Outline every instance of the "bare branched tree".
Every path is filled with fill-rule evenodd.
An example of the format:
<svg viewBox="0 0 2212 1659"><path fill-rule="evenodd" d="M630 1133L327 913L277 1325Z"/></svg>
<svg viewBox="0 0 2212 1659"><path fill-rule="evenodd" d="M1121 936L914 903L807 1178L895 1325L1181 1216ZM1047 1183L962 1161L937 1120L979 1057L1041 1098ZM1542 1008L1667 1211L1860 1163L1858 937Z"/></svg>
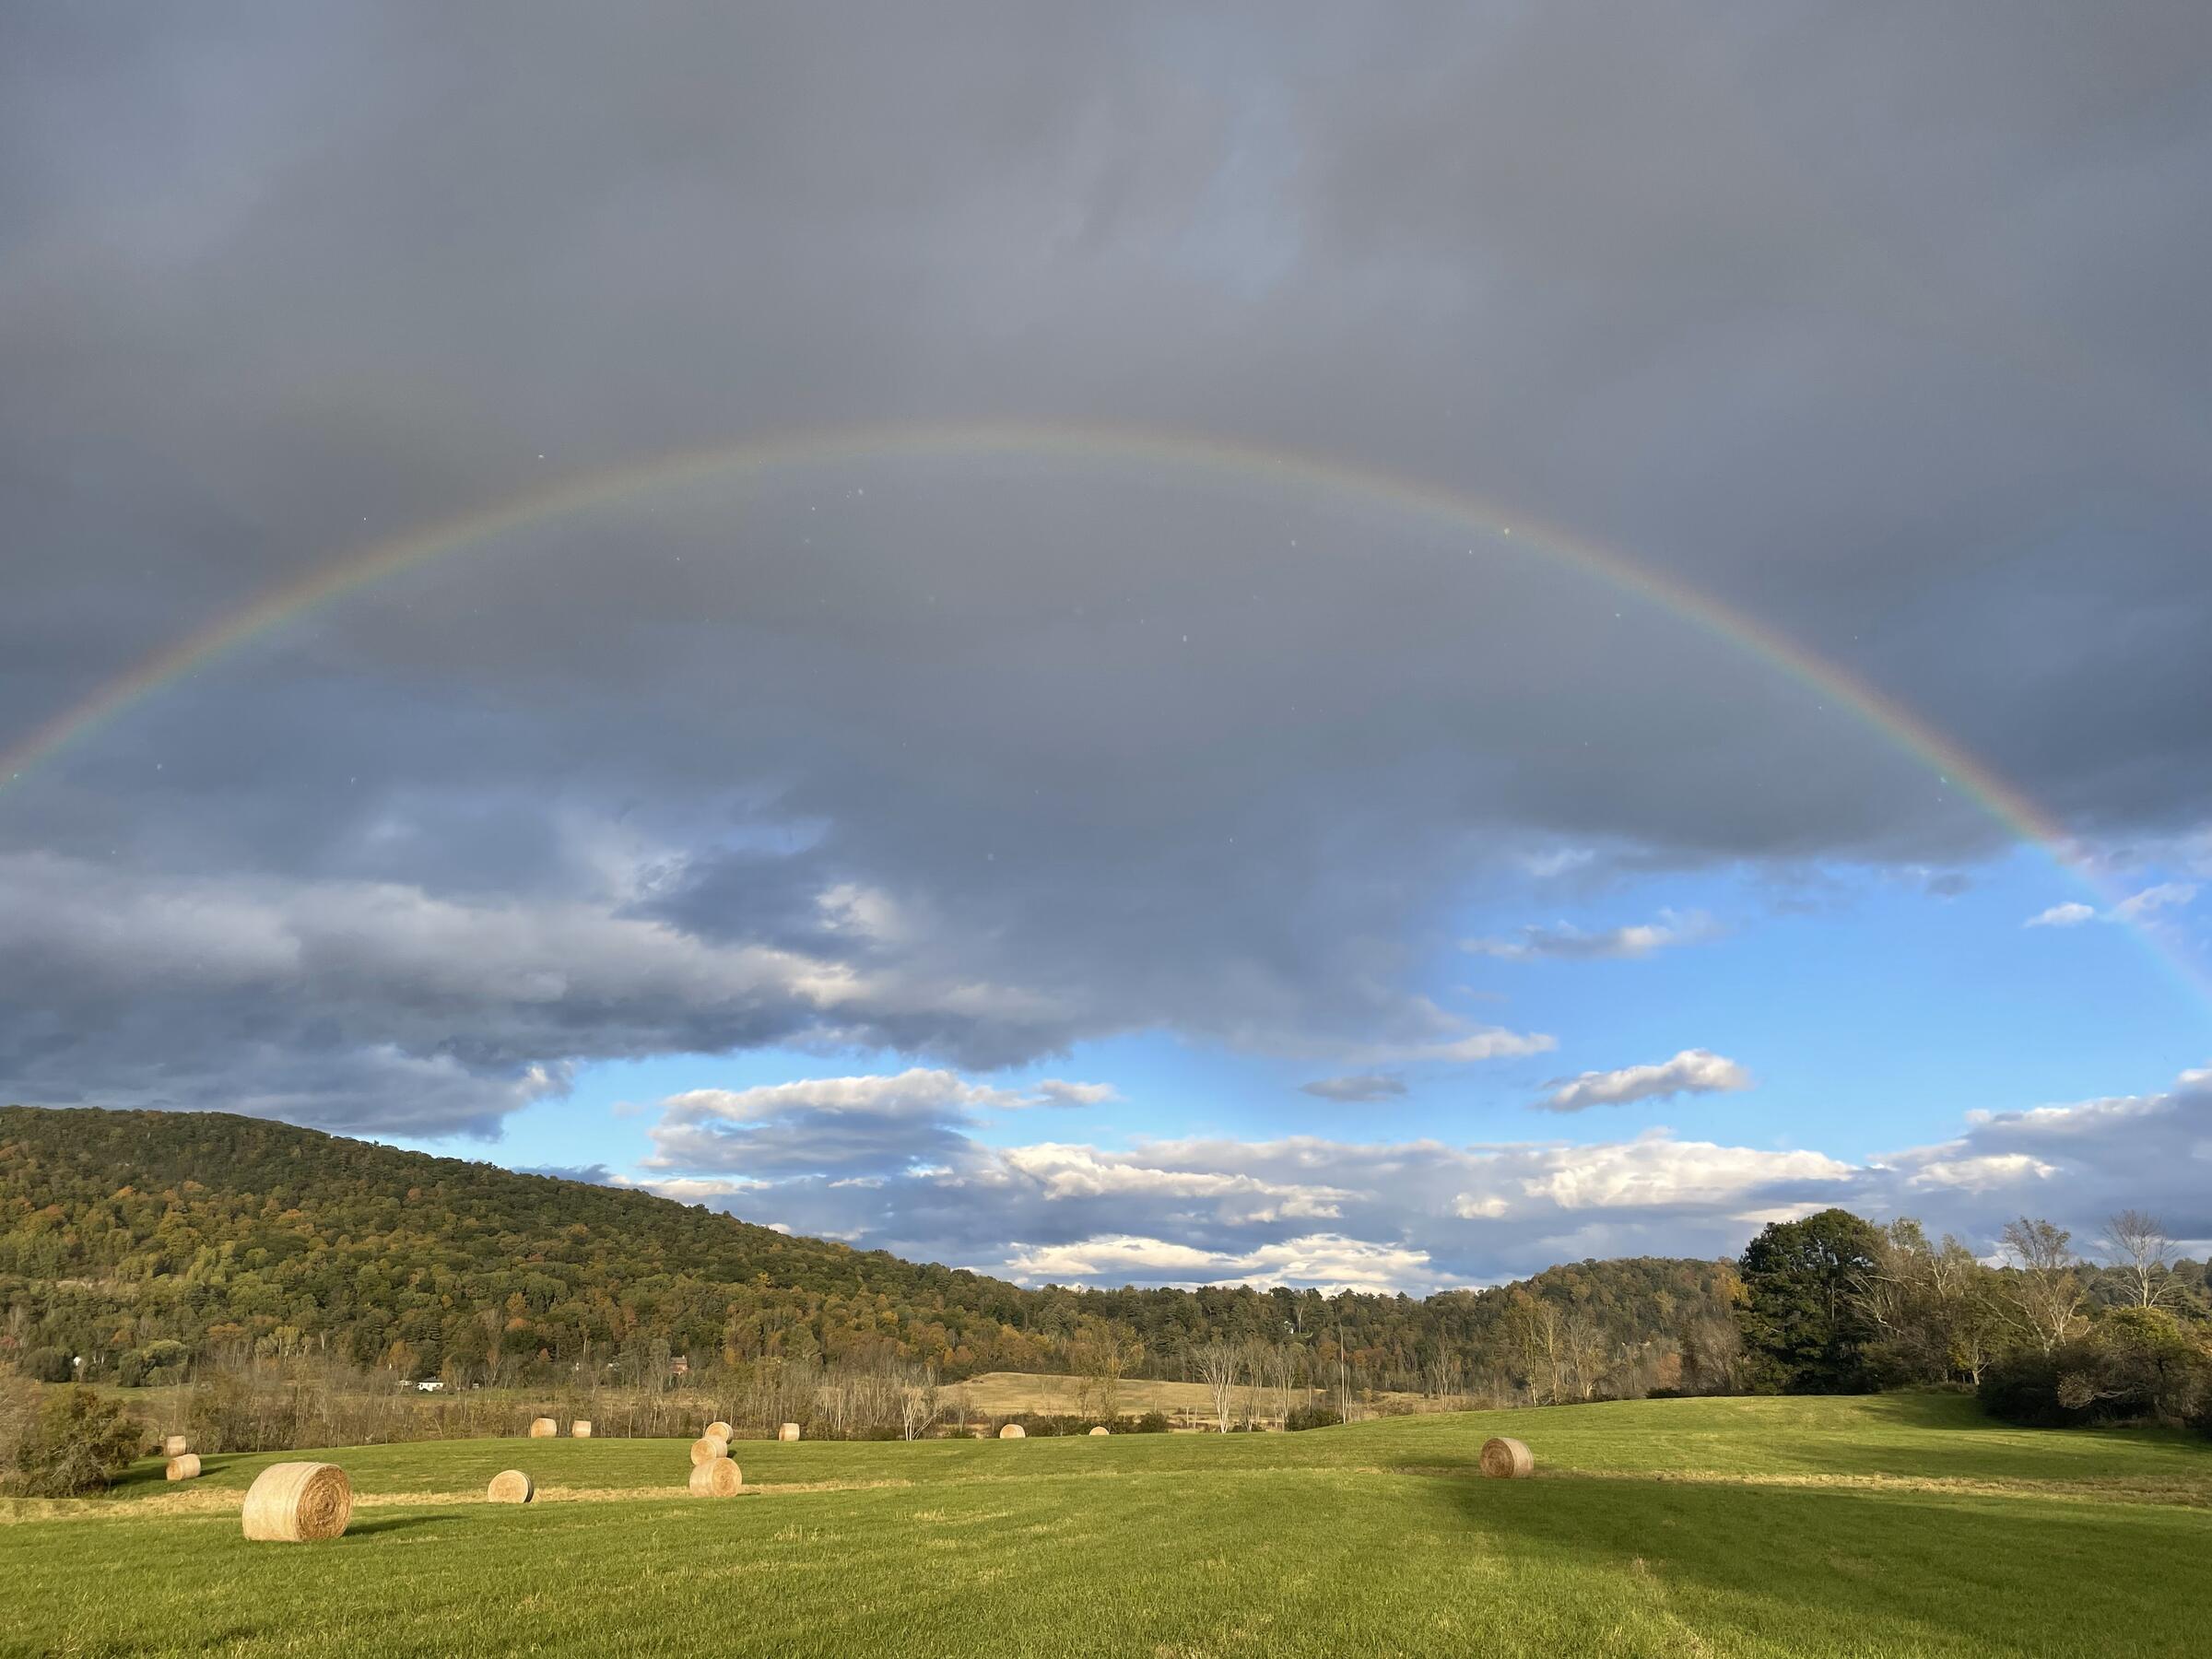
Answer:
<svg viewBox="0 0 2212 1659"><path fill-rule="evenodd" d="M1223 1433L1230 1432L1231 1402L1241 1370L1241 1357L1237 1347L1216 1338L1195 1348L1193 1357L1200 1379L1208 1390L1218 1429Z"/></svg>
<svg viewBox="0 0 2212 1659"><path fill-rule="evenodd" d="M1584 1402L1594 1397L1604 1382L1606 1369L1607 1347L1602 1328L1583 1310L1576 1309L1567 1313L1560 1324L1560 1344L1564 1370L1572 1396Z"/></svg>
<svg viewBox="0 0 2212 1659"><path fill-rule="evenodd" d="M1517 1289L1512 1291L1505 1317L1506 1334L1526 1378L1531 1404L1555 1404L1564 1399L1567 1365L1565 1321L1556 1304Z"/></svg>
<svg viewBox="0 0 2212 1659"><path fill-rule="evenodd" d="M2130 1208L2115 1214L2105 1223L2104 1242L2115 1265L2125 1271L2136 1306L2147 1308L2159 1305L2171 1297L2175 1289L2170 1270L2174 1246L2162 1223L2151 1215Z"/></svg>
<svg viewBox="0 0 2212 1659"><path fill-rule="evenodd" d="M1119 1414L1123 1380L1142 1359L1143 1348L1133 1329L1126 1324L1083 1314L1065 1347L1068 1365L1077 1382L1077 1413L1080 1417L1112 1419Z"/></svg>
<svg viewBox="0 0 2212 1659"><path fill-rule="evenodd" d="M935 1366L924 1366L918 1378L909 1376L901 1394L901 1434L906 1441L920 1440L933 1429L943 1413L937 1374Z"/></svg>
<svg viewBox="0 0 2212 1659"><path fill-rule="evenodd" d="M2015 1319L2047 1355L2077 1326L2085 1297L2076 1269L2077 1259L2071 1247L2071 1233L2049 1221L2022 1217L2006 1226L2001 1243L2016 1270L2008 1285L2008 1298Z"/></svg>

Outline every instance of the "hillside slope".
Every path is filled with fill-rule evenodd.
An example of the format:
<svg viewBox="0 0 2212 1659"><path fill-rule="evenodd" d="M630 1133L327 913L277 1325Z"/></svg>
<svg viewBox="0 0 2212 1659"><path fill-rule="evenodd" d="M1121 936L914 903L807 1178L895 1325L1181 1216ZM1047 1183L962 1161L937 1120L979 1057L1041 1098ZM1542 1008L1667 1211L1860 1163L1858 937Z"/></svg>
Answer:
<svg viewBox="0 0 2212 1659"><path fill-rule="evenodd" d="M1069 1341L1087 1320L1120 1323L1143 1347L1142 1371L1178 1376L1190 1345L1217 1335L1277 1345L1335 1373L1340 1339L1347 1368L1375 1386L1411 1387L1508 1363L1503 1329L1516 1309L1548 1307L1594 1352L1656 1356L1700 1322L1724 1321L1727 1270L1721 1264L1646 1259L1559 1266L1513 1289L1410 1298L1230 1288L1098 1291L1030 1290L975 1274L794 1236L652 1195L410 1152L249 1117L221 1114L0 1108L0 1353L52 1347L85 1355L94 1375L190 1356L314 1352L422 1373L451 1362L511 1376L582 1358L617 1358L642 1372L675 1352L704 1363L760 1358L922 1360L954 1377L985 1370L1065 1370Z"/></svg>

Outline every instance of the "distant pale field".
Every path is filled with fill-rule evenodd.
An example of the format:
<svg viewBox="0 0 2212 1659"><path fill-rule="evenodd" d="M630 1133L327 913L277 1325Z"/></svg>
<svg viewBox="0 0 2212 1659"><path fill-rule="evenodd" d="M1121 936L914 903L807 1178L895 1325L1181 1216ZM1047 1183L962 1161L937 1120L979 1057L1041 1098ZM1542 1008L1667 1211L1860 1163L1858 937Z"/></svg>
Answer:
<svg viewBox="0 0 2212 1659"><path fill-rule="evenodd" d="M1080 1378L1065 1375L1000 1371L981 1374L946 1388L947 1398L966 1401L971 1416L1011 1415L1019 1413L1076 1414L1082 1401L1083 1382ZM1122 1416L1135 1416L1153 1410L1210 1421L1213 1416L1212 1394L1204 1383L1127 1379L1118 1385L1116 1411ZM1283 1406L1279 1391L1261 1390L1257 1397L1256 1415L1260 1420L1279 1420ZM1410 1409L1433 1409L1435 1405L1410 1394L1381 1394L1376 1397ZM1231 1421L1242 1422L1247 1391L1240 1386L1232 1395ZM1290 1397L1293 1408L1306 1403L1306 1391L1296 1388Z"/></svg>
<svg viewBox="0 0 2212 1659"><path fill-rule="evenodd" d="M2155 1432L2036 1432L1990 1425L1955 1396L1911 1395L1856 1400L1687 1400L1395 1418L1296 1434L741 1445L747 1493L724 1501L688 1498L682 1442L619 1440L422 1442L317 1453L347 1467L360 1498L347 1535L325 1545L248 1544L238 1532L240 1495L269 1456L211 1457L205 1481L171 1488L149 1461L112 1497L60 1505L14 1504L0 1535L0 1652L10 1653L606 1653L1147 1655L1545 1654L2205 1654L2212 1624L2212 1442ZM1525 1439L1538 1460L1535 1480L1485 1481L1475 1467L1483 1439L1498 1431ZM508 1465L532 1473L542 1497L527 1509L483 1504L483 1483Z"/></svg>
<svg viewBox="0 0 2212 1659"><path fill-rule="evenodd" d="M1083 1381L1065 1374L994 1371L943 1386L943 1399L972 1418L1022 1414L1077 1415L1083 1403ZM1154 1409L1174 1418L1209 1423L1214 1419L1211 1392L1199 1382L1126 1380L1118 1385L1116 1414L1131 1418ZM186 1418L190 1389L177 1388L102 1391L127 1402L147 1421L157 1424L182 1423ZM524 1419L547 1404L545 1391L504 1388L455 1394L399 1394L395 1403L429 1412L454 1399L502 1399L512 1402ZM1441 1410L1440 1402L1411 1394L1376 1393L1370 1401L1355 1407L1355 1416L1386 1406L1393 1410ZM1254 1418L1265 1425L1280 1422L1283 1400L1278 1390L1260 1391ZM678 1388L677 1396L691 1399L708 1418L719 1408L712 1391ZM1248 1391L1239 1386L1232 1398L1232 1420L1241 1423ZM1303 1405L1309 1396L1303 1388L1291 1391L1292 1406Z"/></svg>

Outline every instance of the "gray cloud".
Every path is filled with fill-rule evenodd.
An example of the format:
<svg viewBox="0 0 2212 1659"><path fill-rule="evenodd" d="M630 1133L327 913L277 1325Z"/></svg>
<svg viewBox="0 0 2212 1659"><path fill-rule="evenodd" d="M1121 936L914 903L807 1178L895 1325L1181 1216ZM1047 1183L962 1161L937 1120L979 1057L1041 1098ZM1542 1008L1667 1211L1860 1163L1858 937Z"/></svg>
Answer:
<svg viewBox="0 0 2212 1659"><path fill-rule="evenodd" d="M979 1124L979 1112L1045 1104L1093 1103L1113 1092L1105 1086L1050 1080L1032 1093L979 1085L945 1070L916 1067L896 1076L847 1077L731 1090L703 1089L671 1097L651 1135L655 1146L649 1168L711 1174L740 1173L753 1179L818 1177L835 1185L874 1184L888 1177L921 1171L949 1171L972 1165L978 1153L963 1131Z"/></svg>
<svg viewBox="0 0 2212 1659"><path fill-rule="evenodd" d="M1883 688L2086 835L2180 837L2212 815L2212 582L2201 553L2212 341L2197 324L2212 132L2196 83L2204 11L2177 2L2018 24L2009 8L1952 8L1868 35L1814 7L1757 21L1324 7L1226 14L1079 6L436 13L319 6L244 29L207 8L13 8L0 29L0 510L12 553L0 623L0 748L164 647L366 544L588 468L756 433L982 416L1202 429L1400 469L1623 549L1657 580L1709 589ZM0 1095L235 1106L394 1133L486 1132L590 1059L759 1045L878 1046L983 1069L1148 1028L1358 1070L1530 1053L1541 1039L1456 1021L1409 989L1462 883L1571 848L1628 868L1837 858L1967 865L2002 832L1827 698L1516 541L1312 493L1291 466L1222 478L1162 473L1100 447L1059 460L844 456L763 479L707 481L507 535L327 606L170 686L0 791Z"/></svg>
<svg viewBox="0 0 2212 1659"><path fill-rule="evenodd" d="M1526 926L1515 938L1470 938L1462 947L1471 953L1507 960L1638 959L1669 947L1713 938L1718 930L1711 918L1699 912L1680 914L1667 911L1655 923L1623 925L1591 933L1568 924Z"/></svg>
<svg viewBox="0 0 2212 1659"><path fill-rule="evenodd" d="M1314 1079L1300 1086L1301 1092L1338 1102L1369 1102L1403 1097L1408 1090L1404 1079L1394 1075L1376 1073L1362 1073Z"/></svg>

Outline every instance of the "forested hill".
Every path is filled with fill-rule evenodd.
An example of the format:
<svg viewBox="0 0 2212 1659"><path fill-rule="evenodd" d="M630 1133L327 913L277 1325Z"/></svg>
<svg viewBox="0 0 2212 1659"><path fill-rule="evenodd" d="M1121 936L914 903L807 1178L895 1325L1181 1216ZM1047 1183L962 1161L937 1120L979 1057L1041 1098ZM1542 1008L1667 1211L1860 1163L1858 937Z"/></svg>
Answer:
<svg viewBox="0 0 2212 1659"><path fill-rule="evenodd" d="M798 1237L655 1196L411 1152L233 1114L0 1108L0 1358L55 1349L86 1356L88 1372L135 1381L191 1360L313 1353L417 1374L507 1378L606 1356L641 1371L683 1355L697 1368L769 1357L865 1363L886 1359L929 1362L948 1378L993 1369L1065 1370L1077 1339L1106 1330L1143 1348L1136 1371L1178 1375L1192 1346L1218 1337L1298 1347L1313 1367L1343 1360L1372 1386L1404 1387L1525 1364L1534 1343L1557 1390L1610 1391L1604 1367L1637 1366L1642 1386L1669 1380L1677 1348L1719 1342L1734 1282L1725 1264L1665 1259L1582 1263L1506 1289L1411 1298L1254 1289L1030 1290L971 1273Z"/></svg>

